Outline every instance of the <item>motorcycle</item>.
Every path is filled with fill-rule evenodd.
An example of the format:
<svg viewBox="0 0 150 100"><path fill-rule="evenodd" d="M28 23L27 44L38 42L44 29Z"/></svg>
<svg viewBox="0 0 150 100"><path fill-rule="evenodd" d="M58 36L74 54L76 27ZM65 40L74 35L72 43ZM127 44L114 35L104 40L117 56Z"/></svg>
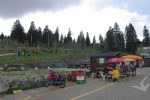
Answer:
<svg viewBox="0 0 150 100"><path fill-rule="evenodd" d="M53 73L51 79L48 79L46 85L47 88L49 85L58 86L61 88L64 88L66 85L66 80L63 76L62 78L62 75L58 75L58 78L56 80Z"/></svg>

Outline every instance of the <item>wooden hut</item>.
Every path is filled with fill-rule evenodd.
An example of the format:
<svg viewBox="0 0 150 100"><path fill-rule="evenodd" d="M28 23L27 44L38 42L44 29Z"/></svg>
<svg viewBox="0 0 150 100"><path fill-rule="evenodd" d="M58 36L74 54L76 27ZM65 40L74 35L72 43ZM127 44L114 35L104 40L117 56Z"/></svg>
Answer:
<svg viewBox="0 0 150 100"><path fill-rule="evenodd" d="M115 52L109 51L111 52L104 52L96 54L90 57L91 71L92 72L97 72L101 70L102 70L106 60L111 59L109 58L119 57L120 53L119 52Z"/></svg>

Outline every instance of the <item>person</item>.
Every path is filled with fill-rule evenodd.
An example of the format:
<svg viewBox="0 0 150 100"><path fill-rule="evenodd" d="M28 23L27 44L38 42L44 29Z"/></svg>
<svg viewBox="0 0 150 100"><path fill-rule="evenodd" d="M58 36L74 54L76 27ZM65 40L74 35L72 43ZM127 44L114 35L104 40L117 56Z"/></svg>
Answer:
<svg viewBox="0 0 150 100"><path fill-rule="evenodd" d="M110 77L111 79L109 72L111 69L109 66L110 65L108 65L104 67L103 72L104 77L105 75L105 80L108 81L109 81Z"/></svg>
<svg viewBox="0 0 150 100"><path fill-rule="evenodd" d="M136 70L135 66L131 63L130 62L129 68L132 73L132 77L134 74L133 75L134 71L136 76Z"/></svg>
<svg viewBox="0 0 150 100"><path fill-rule="evenodd" d="M52 70L50 70L48 74L48 80L51 80L52 78Z"/></svg>
<svg viewBox="0 0 150 100"><path fill-rule="evenodd" d="M97 71L96 76L97 78L101 78L101 76L99 71Z"/></svg>
<svg viewBox="0 0 150 100"><path fill-rule="evenodd" d="M118 71L116 68L114 68L111 74L112 74L112 79L113 81L117 81L119 79L120 75L119 69Z"/></svg>
<svg viewBox="0 0 150 100"><path fill-rule="evenodd" d="M134 66L131 62L129 65L129 69L130 67L131 69L135 67Z"/></svg>
<svg viewBox="0 0 150 100"><path fill-rule="evenodd" d="M121 66L120 63L117 63L116 65L116 69L120 71L121 70Z"/></svg>
<svg viewBox="0 0 150 100"><path fill-rule="evenodd" d="M105 74L109 73L110 68L109 65L106 65L103 70L103 71Z"/></svg>
<svg viewBox="0 0 150 100"><path fill-rule="evenodd" d="M121 66L120 75L121 79L124 79L128 80L127 74L128 70L128 68L124 65L126 64L122 64Z"/></svg>
<svg viewBox="0 0 150 100"><path fill-rule="evenodd" d="M58 79L58 73L56 72L54 72L54 80L57 81Z"/></svg>
<svg viewBox="0 0 150 100"><path fill-rule="evenodd" d="M52 84L53 73L52 70L49 70L48 77L48 85L51 84Z"/></svg>
<svg viewBox="0 0 150 100"><path fill-rule="evenodd" d="M67 76L67 81L71 81L72 79L71 73L68 73Z"/></svg>

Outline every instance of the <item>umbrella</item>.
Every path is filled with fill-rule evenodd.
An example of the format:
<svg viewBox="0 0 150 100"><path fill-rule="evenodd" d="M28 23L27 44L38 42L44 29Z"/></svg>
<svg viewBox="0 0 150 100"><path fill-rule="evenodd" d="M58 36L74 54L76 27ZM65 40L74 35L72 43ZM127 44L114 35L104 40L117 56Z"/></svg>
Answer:
<svg viewBox="0 0 150 100"><path fill-rule="evenodd" d="M139 56L133 55L128 55L120 57L123 59L128 58L136 60L142 60L143 58Z"/></svg>
<svg viewBox="0 0 150 100"><path fill-rule="evenodd" d="M106 61L108 63L116 63L123 62L123 59L119 58L112 58Z"/></svg>
<svg viewBox="0 0 150 100"><path fill-rule="evenodd" d="M124 62L135 61L134 59L128 58L124 58L123 60Z"/></svg>

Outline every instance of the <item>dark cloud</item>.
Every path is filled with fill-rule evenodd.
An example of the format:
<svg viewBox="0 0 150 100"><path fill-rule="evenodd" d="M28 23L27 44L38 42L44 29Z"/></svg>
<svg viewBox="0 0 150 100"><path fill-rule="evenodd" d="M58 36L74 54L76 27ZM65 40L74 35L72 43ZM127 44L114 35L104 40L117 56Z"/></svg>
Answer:
<svg viewBox="0 0 150 100"><path fill-rule="evenodd" d="M50 10L54 11L66 8L67 7L69 7L80 3L82 1L80 0L0 0L0 17L3 18L7 18L18 17L30 12L42 11L46 11Z"/></svg>

